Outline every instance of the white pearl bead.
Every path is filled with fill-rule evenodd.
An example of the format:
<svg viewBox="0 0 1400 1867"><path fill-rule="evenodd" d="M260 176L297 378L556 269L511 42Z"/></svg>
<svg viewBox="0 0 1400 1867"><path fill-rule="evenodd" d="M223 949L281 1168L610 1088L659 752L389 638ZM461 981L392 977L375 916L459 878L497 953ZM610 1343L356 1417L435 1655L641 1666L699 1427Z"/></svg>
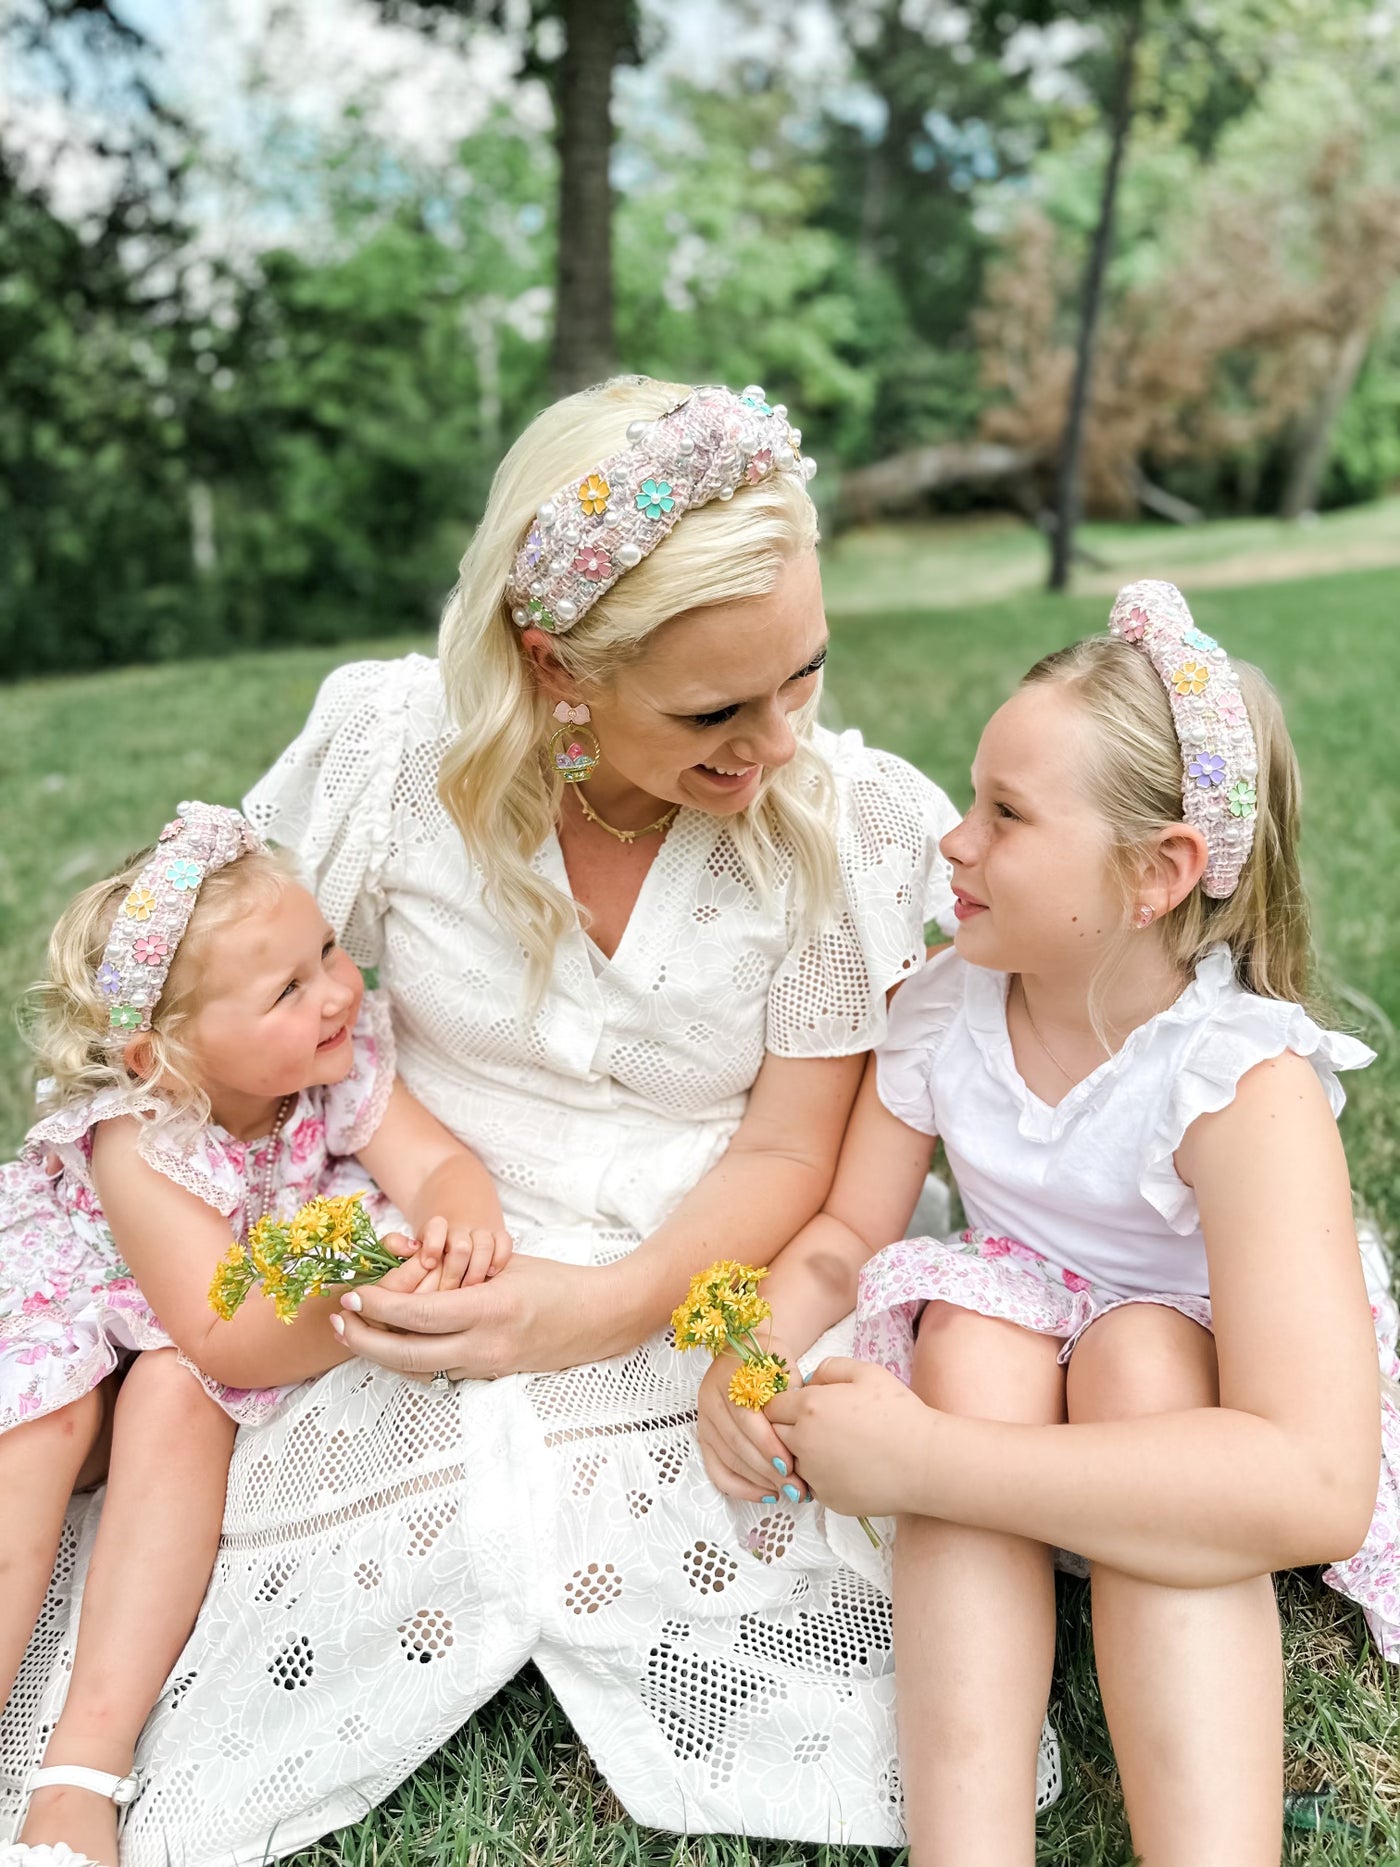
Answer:
<svg viewBox="0 0 1400 1867"><path fill-rule="evenodd" d="M553 501L545 501L538 510L538 520L541 526L548 526L552 524L556 516L556 508Z"/></svg>
<svg viewBox="0 0 1400 1867"><path fill-rule="evenodd" d="M562 624L570 624L576 620L578 615L577 605L567 598L555 603L554 610L557 621Z"/></svg>
<svg viewBox="0 0 1400 1867"><path fill-rule="evenodd" d="M773 406L773 414L780 419L785 419L788 413L788 409L786 405L781 403Z"/></svg>
<svg viewBox="0 0 1400 1867"><path fill-rule="evenodd" d="M817 463L813 458L804 456L800 459L800 470L805 481L810 481L815 477L817 470Z"/></svg>
<svg viewBox="0 0 1400 1867"><path fill-rule="evenodd" d="M537 579L530 584L529 589L529 594L537 598L543 597L545 590L545 586L543 582Z"/></svg>
<svg viewBox="0 0 1400 1867"><path fill-rule="evenodd" d="M748 384L742 392L742 398L762 402L766 400L762 387L755 384Z"/></svg>
<svg viewBox="0 0 1400 1867"><path fill-rule="evenodd" d="M512 612L512 618L515 624L522 627L526 626L529 619L527 610L522 607L516 607Z"/></svg>
<svg viewBox="0 0 1400 1867"><path fill-rule="evenodd" d="M689 458L695 453L695 440L688 435L682 435L677 444L677 451L680 457Z"/></svg>
<svg viewBox="0 0 1400 1867"><path fill-rule="evenodd" d="M613 554L616 562L624 568L630 569L636 566L641 561L643 554L639 546L631 541L619 545Z"/></svg>
<svg viewBox="0 0 1400 1867"><path fill-rule="evenodd" d="M629 442L635 444L647 433L651 425L647 420L637 419L628 425L626 435Z"/></svg>

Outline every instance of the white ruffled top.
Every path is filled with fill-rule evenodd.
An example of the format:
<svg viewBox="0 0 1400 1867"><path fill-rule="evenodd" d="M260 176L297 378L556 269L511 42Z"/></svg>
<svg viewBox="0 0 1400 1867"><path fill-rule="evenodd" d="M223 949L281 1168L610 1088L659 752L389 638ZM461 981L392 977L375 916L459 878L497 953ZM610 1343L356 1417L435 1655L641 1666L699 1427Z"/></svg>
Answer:
<svg viewBox="0 0 1400 1867"><path fill-rule="evenodd" d="M877 1065L879 1095L890 1112L918 1132L942 1138L971 1227L1018 1240L1095 1284L1128 1295L1166 1291L1207 1296L1210 1283L1196 1197L1175 1171L1174 1155L1194 1119L1228 1106L1243 1075L1260 1062L1291 1050L1311 1062L1337 1116L1346 1100L1336 1072L1367 1066L1375 1054L1354 1038L1319 1027L1300 1005L1256 996L1238 985L1228 949L1221 944L1204 955L1193 979L1170 1007L1134 1030L1120 1049L1052 1107L1031 1092L1016 1067L1005 1017L1009 976L971 965L951 948L937 955L896 995Z"/></svg>

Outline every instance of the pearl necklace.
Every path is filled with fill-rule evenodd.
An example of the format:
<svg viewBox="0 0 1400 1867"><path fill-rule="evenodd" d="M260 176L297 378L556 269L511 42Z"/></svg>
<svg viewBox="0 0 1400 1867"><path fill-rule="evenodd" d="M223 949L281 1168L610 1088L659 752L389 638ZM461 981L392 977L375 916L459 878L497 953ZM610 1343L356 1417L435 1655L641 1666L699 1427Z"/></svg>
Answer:
<svg viewBox="0 0 1400 1867"><path fill-rule="evenodd" d="M618 829L601 818L588 802L581 787L576 787L575 793L584 816L622 844L631 845L638 837L669 829L681 806L672 804L660 817L650 824L631 830Z"/></svg>
<svg viewBox="0 0 1400 1867"><path fill-rule="evenodd" d="M250 1202L249 1228L268 1214L272 1203L272 1182L282 1131L298 1098L294 1092L284 1096L279 1104L273 1125L267 1137L263 1168L258 1189L258 1203L256 1215L252 1215Z"/></svg>

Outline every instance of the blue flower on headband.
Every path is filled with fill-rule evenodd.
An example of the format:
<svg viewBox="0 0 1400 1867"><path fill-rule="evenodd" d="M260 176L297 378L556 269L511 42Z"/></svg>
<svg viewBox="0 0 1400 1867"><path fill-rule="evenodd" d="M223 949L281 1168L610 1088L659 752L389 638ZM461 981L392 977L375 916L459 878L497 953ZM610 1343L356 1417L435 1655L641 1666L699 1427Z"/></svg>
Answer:
<svg viewBox="0 0 1400 1867"><path fill-rule="evenodd" d="M1213 638L1198 629L1193 628L1185 632L1182 639L1185 644L1201 652L1208 652L1218 649L1219 645Z"/></svg>
<svg viewBox="0 0 1400 1867"><path fill-rule="evenodd" d="M98 987L106 996L115 998L121 987L121 975L119 970L111 961L104 961L98 968L95 976Z"/></svg>
<svg viewBox="0 0 1400 1867"><path fill-rule="evenodd" d="M193 890L199 887L202 877L202 870L198 864L188 859L180 859L170 863L165 872L166 878L174 888L182 890Z"/></svg>
<svg viewBox="0 0 1400 1867"><path fill-rule="evenodd" d="M771 415L774 411L766 400L747 395L739 398L742 406L752 409L763 415Z"/></svg>
<svg viewBox="0 0 1400 1867"><path fill-rule="evenodd" d="M656 520L672 511L676 502L672 494L672 484L664 480L646 479L636 496L636 505L647 519Z"/></svg>
<svg viewBox="0 0 1400 1867"><path fill-rule="evenodd" d="M1199 788L1206 789L1223 785L1225 781L1225 762L1223 757L1209 753L1198 753L1191 758L1188 767L1188 776L1194 780Z"/></svg>

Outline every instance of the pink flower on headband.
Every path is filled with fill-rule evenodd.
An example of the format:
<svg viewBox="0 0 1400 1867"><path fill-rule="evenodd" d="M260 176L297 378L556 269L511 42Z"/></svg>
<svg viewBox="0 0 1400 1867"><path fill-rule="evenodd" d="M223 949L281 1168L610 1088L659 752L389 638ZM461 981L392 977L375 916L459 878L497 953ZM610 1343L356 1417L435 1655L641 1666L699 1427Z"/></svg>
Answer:
<svg viewBox="0 0 1400 1867"><path fill-rule="evenodd" d="M133 957L138 963L150 966L159 965L166 957L170 950L167 940L159 934L148 934L137 939L133 948Z"/></svg>
<svg viewBox="0 0 1400 1867"><path fill-rule="evenodd" d="M1128 612L1126 617L1120 625L1120 635L1129 642L1139 642L1144 636L1149 620L1145 611L1139 606L1133 606Z"/></svg>
<svg viewBox="0 0 1400 1867"><path fill-rule="evenodd" d="M1217 695L1216 710L1222 723L1228 727L1233 728L1246 724L1248 717L1246 705L1241 695L1231 690Z"/></svg>
<svg viewBox="0 0 1400 1867"><path fill-rule="evenodd" d="M613 567L611 559L607 551L595 545L584 545L578 551L573 561L573 568L592 581L605 581L613 576Z"/></svg>
<svg viewBox="0 0 1400 1867"><path fill-rule="evenodd" d="M772 450L764 448L753 455L746 470L746 478L749 485L758 485L768 474L772 465Z"/></svg>

